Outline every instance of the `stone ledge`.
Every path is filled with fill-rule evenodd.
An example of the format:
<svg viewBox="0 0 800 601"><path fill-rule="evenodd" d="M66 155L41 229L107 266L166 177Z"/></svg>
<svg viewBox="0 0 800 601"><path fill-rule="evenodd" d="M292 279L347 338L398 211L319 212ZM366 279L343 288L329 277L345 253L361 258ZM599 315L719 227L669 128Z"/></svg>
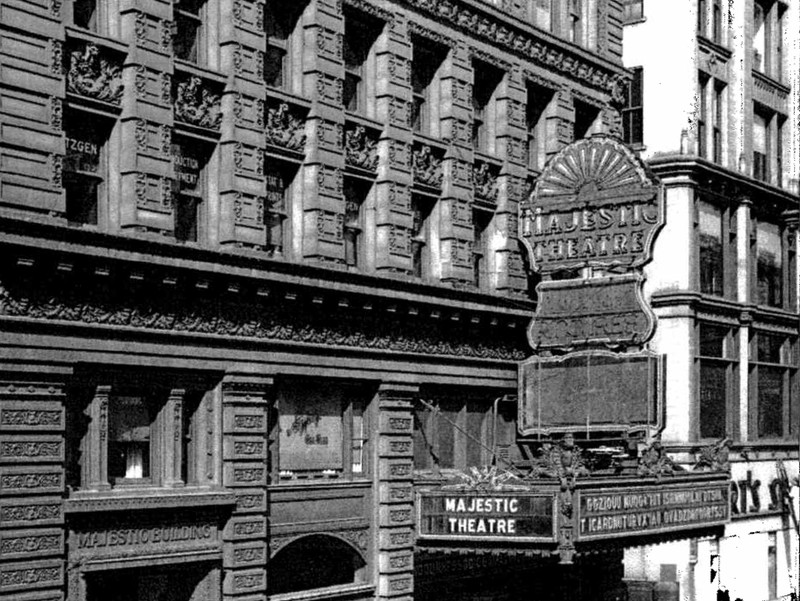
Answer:
<svg viewBox="0 0 800 601"><path fill-rule="evenodd" d="M121 511L194 507L232 506L236 503L235 496L232 492L216 491L191 492L184 489L177 491L168 491L164 489L142 489L133 494L128 490L121 493L79 493L75 497L64 500L65 513L72 514L106 511Z"/></svg>

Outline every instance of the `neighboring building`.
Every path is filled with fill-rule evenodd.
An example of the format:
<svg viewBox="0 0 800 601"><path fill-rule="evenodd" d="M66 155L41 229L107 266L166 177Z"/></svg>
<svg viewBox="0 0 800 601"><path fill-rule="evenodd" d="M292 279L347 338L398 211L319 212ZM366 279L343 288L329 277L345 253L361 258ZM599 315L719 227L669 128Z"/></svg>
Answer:
<svg viewBox="0 0 800 601"><path fill-rule="evenodd" d="M454 575L422 556L414 572L414 468L443 471L490 463L490 449L514 445L514 409L494 401L517 390L517 362L529 355L524 332L534 308L516 235L518 206L546 160L574 139L619 128L619 113L611 105L627 76L621 64L621 2L542 1L495 6L474 2L288 0L66 1L1 0L0 14L0 595L22 601L141 599L254 601L265 598L406 598ZM418 399L433 402L472 434L469 440L445 420L436 426L435 457L414 446L414 420L427 414ZM543 571L517 558L482 558L460 566L460 576ZM622 552L616 550L611 580L620 585ZM490 426L494 410L506 418L497 429Z"/></svg>
<svg viewBox="0 0 800 601"><path fill-rule="evenodd" d="M646 289L660 321L652 348L667 355L667 419L662 442L677 458L686 462L697 447L722 438L730 438L734 515L721 536L639 549L626 554L626 578L656 582L666 573L679 582L681 595L691 599L712 599L718 590L727 591L731 599L760 600L783 598L798 591L798 529L778 499L781 462L791 477L797 478L800 429L800 382L798 378L798 184L800 176L800 7L796 1L641 0L627 3L624 42L625 65L635 73L624 118L626 141L637 148L666 187L667 220L655 248L654 260L648 267Z"/></svg>

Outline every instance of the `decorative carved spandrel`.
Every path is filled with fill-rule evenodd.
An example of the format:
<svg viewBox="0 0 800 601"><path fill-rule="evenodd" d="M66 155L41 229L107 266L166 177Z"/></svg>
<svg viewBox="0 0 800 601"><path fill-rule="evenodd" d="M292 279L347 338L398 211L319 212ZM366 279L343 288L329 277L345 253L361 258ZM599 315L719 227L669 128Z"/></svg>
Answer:
<svg viewBox="0 0 800 601"><path fill-rule="evenodd" d="M345 154L346 164L370 171L374 171L378 165L377 144L377 136L362 125L348 125L345 130Z"/></svg>
<svg viewBox="0 0 800 601"><path fill-rule="evenodd" d="M283 102L275 106L268 107L266 116L265 131L265 139L267 144L298 152L303 152L306 138L304 118L291 108L288 103Z"/></svg>
<svg viewBox="0 0 800 601"><path fill-rule="evenodd" d="M122 70L122 60L111 56L109 52L91 43L80 43L70 42L72 49L69 53L69 62L67 74L67 91L79 95L113 104L119 104L123 93Z"/></svg>
<svg viewBox="0 0 800 601"><path fill-rule="evenodd" d="M435 152L431 146L424 144L419 144L414 146L412 151L413 167L412 166L414 182L423 185L438 189L441 189L443 180L442 159L441 154Z"/></svg>
<svg viewBox="0 0 800 601"><path fill-rule="evenodd" d="M660 479L662 475L671 475L680 469L667 454L659 440L654 440L651 444L642 454L639 460L637 472L639 476L646 477L653 477Z"/></svg>
<svg viewBox="0 0 800 601"><path fill-rule="evenodd" d="M482 161L477 161L473 167L473 176L474 194L476 198L494 204L497 200L498 188L497 173L497 169Z"/></svg>
<svg viewBox="0 0 800 601"><path fill-rule="evenodd" d="M204 128L218 130L222 119L220 94L213 91L207 82L196 76L191 76L186 79L176 80L175 84L173 105L175 117L177 121Z"/></svg>

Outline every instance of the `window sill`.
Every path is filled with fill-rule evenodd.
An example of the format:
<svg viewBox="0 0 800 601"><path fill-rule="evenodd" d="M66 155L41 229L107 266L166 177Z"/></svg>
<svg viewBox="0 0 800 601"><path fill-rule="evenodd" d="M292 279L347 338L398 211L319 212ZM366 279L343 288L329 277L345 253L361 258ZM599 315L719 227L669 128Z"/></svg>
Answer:
<svg viewBox="0 0 800 601"><path fill-rule="evenodd" d="M623 24L624 26L640 24L644 23L647 21L647 17L639 17L639 18L627 20L623 20Z"/></svg>
<svg viewBox="0 0 800 601"><path fill-rule="evenodd" d="M288 593L274 594L268 596L269 601L293 601L297 600L310 601L321 599L343 599L357 597L372 596L374 592L374 584L352 584L350 585L343 585Z"/></svg>
<svg viewBox="0 0 800 601"><path fill-rule="evenodd" d="M366 476L358 479L352 479L332 478L326 479L322 478L308 479L283 480L275 482L269 485L269 488L278 488L282 489L301 488L305 489L314 488L361 488L371 486L371 480Z"/></svg>
<svg viewBox="0 0 800 601"><path fill-rule="evenodd" d="M172 489L148 487L122 490L100 491L73 491L70 497L65 502L65 512L71 514L110 511L120 511L198 507L231 506L235 504L235 494L220 490L198 489L188 487Z"/></svg>

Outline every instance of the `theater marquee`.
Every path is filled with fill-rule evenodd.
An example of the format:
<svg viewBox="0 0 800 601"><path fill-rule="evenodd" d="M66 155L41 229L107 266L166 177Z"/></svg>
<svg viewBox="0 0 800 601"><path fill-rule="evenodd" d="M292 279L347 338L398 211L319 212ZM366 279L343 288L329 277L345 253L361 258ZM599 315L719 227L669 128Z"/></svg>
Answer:
<svg viewBox="0 0 800 601"><path fill-rule="evenodd" d="M490 541L505 540L521 542L555 542L555 493L545 494L526 492L493 491L485 493L475 492L421 491L418 496L418 537L424 539L476 541Z"/></svg>

